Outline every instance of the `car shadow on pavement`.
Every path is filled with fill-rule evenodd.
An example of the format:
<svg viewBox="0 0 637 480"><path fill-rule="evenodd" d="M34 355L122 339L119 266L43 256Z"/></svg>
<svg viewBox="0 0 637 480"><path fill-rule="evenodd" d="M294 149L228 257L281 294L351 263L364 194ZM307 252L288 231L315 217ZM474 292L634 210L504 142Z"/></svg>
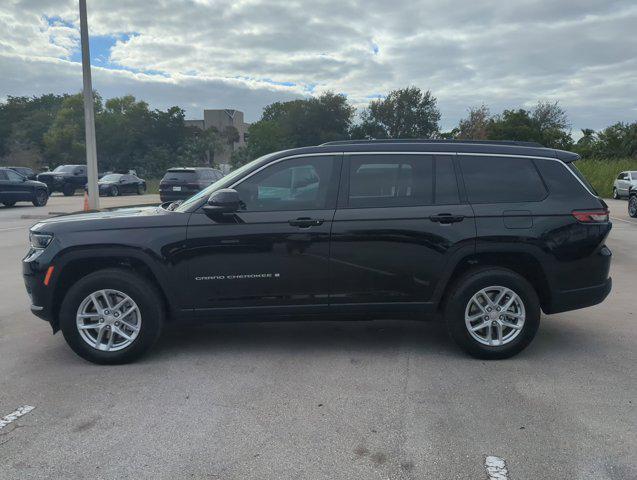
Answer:
<svg viewBox="0 0 637 480"><path fill-rule="evenodd" d="M307 351L340 352L355 350L370 352L388 352L407 349L414 349L421 353L431 352L431 354L449 356L463 356L448 337L444 323L434 321L381 320L383 321L327 321L273 322L256 323L248 322L226 323L199 323L167 324L161 339L147 358L170 356L184 352L213 355L223 352L280 351L288 354L296 352L300 355Z"/></svg>

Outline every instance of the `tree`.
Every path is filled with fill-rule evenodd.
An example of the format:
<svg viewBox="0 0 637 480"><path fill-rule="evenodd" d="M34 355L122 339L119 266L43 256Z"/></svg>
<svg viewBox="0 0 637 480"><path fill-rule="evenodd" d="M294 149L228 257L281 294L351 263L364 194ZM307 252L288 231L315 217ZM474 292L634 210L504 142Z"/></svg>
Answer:
<svg viewBox="0 0 637 480"><path fill-rule="evenodd" d="M361 115L362 122L352 130L352 138L435 138L439 132L439 127L438 123L441 117L440 112L437 107L437 101L430 91L423 92L417 87L409 87L392 91L383 99L373 100Z"/></svg>
<svg viewBox="0 0 637 480"><path fill-rule="evenodd" d="M519 109L515 110L505 110L502 114L491 117L488 124L488 139L497 140L532 141L550 148L570 149L573 143L570 133L570 126L565 112L557 103L539 102L532 110Z"/></svg>
<svg viewBox="0 0 637 480"><path fill-rule="evenodd" d="M600 158L637 158L637 121L631 124L619 122L602 130L597 133L597 140L592 147L592 156Z"/></svg>
<svg viewBox="0 0 637 480"><path fill-rule="evenodd" d="M228 147L227 140L220 134L216 128L210 128L203 130L193 127L183 145L182 158L185 163L203 166L211 166L215 165L215 156L225 151Z"/></svg>
<svg viewBox="0 0 637 480"><path fill-rule="evenodd" d="M472 107L468 109L468 117L459 121L456 138L460 139L477 140L481 140L488 139L489 133L490 109L484 104L478 107Z"/></svg>

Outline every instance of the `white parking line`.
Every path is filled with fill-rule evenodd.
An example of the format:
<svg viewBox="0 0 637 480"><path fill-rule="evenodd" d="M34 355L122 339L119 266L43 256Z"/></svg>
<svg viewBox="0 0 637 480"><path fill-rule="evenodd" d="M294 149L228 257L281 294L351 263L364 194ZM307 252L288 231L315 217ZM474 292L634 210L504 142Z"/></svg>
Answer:
<svg viewBox="0 0 637 480"><path fill-rule="evenodd" d="M19 407L13 412L0 419L0 429L5 427L14 421L30 412L36 407L33 406L26 405Z"/></svg>
<svg viewBox="0 0 637 480"><path fill-rule="evenodd" d="M505 461L499 457L491 456L487 456L485 459L485 469L490 480L508 480L508 472Z"/></svg>
<svg viewBox="0 0 637 480"><path fill-rule="evenodd" d="M630 224L637 225L637 222L623 219L615 217L609 217L614 221L619 221Z"/></svg>

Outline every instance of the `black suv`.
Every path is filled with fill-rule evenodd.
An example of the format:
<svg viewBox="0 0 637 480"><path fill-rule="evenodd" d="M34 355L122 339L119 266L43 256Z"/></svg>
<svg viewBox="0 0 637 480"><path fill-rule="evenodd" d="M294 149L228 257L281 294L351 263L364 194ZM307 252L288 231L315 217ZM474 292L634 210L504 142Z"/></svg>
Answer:
<svg viewBox="0 0 637 480"><path fill-rule="evenodd" d="M159 336L163 323L196 318L221 321L326 318L438 318L441 313L454 340L468 353L481 358L506 358L519 352L531 342L539 326L541 310L549 315L601 303L612 288L609 273L611 253L604 243L611 228L608 209L573 165L578 155L533 145L412 140L339 142L269 154L243 166L175 208L151 207L65 216L38 223L31 230L31 247L23 262L24 279L32 301L32 311L62 332L73 351L96 363L119 363L132 360L148 349Z"/></svg>
<svg viewBox="0 0 637 480"><path fill-rule="evenodd" d="M161 180L159 186L159 194L162 202L184 200L199 192L214 182L223 177L223 173L217 169L205 167L181 167L179 168L169 168Z"/></svg>
<svg viewBox="0 0 637 480"><path fill-rule="evenodd" d="M57 192L61 192L66 196L73 196L77 190L83 189L87 181L87 171L85 165L62 165L57 167L51 172L47 172L41 173L37 176L37 180L47 184L50 193Z"/></svg>

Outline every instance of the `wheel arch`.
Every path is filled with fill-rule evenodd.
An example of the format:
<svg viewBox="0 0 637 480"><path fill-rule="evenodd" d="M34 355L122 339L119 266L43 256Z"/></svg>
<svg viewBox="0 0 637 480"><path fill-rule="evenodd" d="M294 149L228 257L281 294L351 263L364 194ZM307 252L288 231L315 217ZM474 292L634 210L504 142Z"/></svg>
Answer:
<svg viewBox="0 0 637 480"><path fill-rule="evenodd" d="M438 309L444 308L445 301L454 284L465 274L472 270L488 267L494 267L508 269L518 274L531 283L539 297L542 310L546 312L551 302L551 290L548 278L540 262L536 256L528 252L513 251L499 252L489 252L473 253L458 260L452 268L448 269L450 273L437 291Z"/></svg>
<svg viewBox="0 0 637 480"><path fill-rule="evenodd" d="M103 252L98 253L93 250L86 250L74 251L61 257L55 262L59 273L56 278L51 300L52 326L54 331L59 330L59 313L62 302L69 288L80 279L91 273L108 268L117 268L129 270L145 278L153 284L162 298L164 309L167 313L166 317L168 321L175 316L175 301L162 275L153 264L152 260L139 252L123 248L111 249L105 248Z"/></svg>

